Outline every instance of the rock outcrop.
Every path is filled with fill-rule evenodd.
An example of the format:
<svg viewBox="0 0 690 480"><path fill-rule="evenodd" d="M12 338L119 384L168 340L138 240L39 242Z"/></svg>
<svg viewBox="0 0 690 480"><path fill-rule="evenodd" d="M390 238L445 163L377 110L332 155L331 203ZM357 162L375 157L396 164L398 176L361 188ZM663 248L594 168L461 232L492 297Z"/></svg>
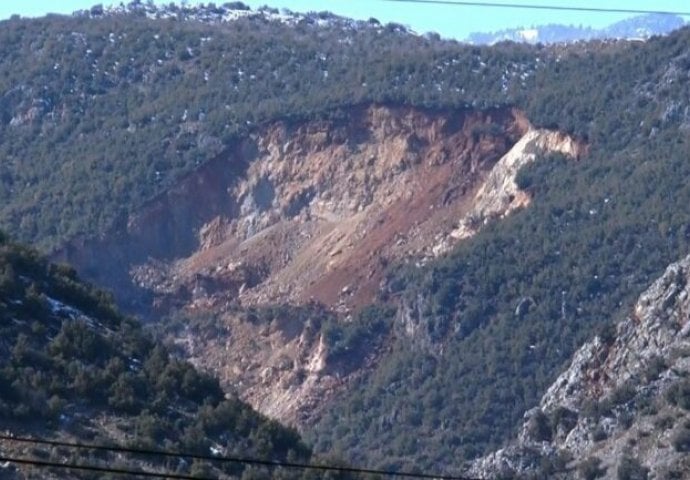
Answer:
<svg viewBox="0 0 690 480"><path fill-rule="evenodd" d="M648 477L621 477L621 472L634 471L655 478L686 478L690 468L690 319L690 256L669 266L663 276L641 295L630 315L605 336L598 336L578 350L567 370L562 373L544 395L539 406L525 414L525 421L516 443L474 462L471 468L472 474L484 478L500 475L514 475L528 477L543 471L545 465L552 469L548 474L565 478L641 478Z"/></svg>
<svg viewBox="0 0 690 480"><path fill-rule="evenodd" d="M577 159L584 154L584 147L573 138L561 133L542 129L530 129L494 167L480 188L475 196L471 210L461 219L456 229L451 232L449 237L454 240L466 238L475 234L481 227L492 219L504 217L519 208L527 206L531 198L527 192L520 190L516 182L516 178L520 169L533 162L541 155L548 153L560 153ZM438 248L439 253L447 250L448 242L444 248Z"/></svg>

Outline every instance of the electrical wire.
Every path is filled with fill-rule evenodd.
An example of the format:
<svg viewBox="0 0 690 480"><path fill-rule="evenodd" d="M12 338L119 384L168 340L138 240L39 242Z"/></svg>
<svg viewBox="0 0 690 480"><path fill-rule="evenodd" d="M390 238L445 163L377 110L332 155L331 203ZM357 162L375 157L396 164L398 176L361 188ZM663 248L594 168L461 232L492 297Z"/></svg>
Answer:
<svg viewBox="0 0 690 480"><path fill-rule="evenodd" d="M276 461L239 457L203 455L169 451L88 444L49 440L37 438L20 437L8 435L0 435L0 440L67 448L86 449L97 451L101 451L176 458L185 458L220 463L235 463L271 467L278 467L326 472L331 472L361 474L418 479L457 480L482 480L475 478L423 473L338 466ZM195 477L178 477L182 478L197 478Z"/></svg>
<svg viewBox="0 0 690 480"><path fill-rule="evenodd" d="M674 11L627 9L623 9L600 7L590 7L574 6L552 5L526 4L488 2L453 0L380 0L387 2L438 5L466 7L479 7L498 8L521 9L543 10L558 11L568 11L598 13L646 14L673 15L686 16L690 16L690 11Z"/></svg>
<svg viewBox="0 0 690 480"><path fill-rule="evenodd" d="M57 468L69 470L76 470L103 473L107 473L139 477L160 478L164 478L176 480L216 480L212 478L172 473L162 473L106 467L100 467L92 465L85 465L62 463L38 460L12 457L0 456L0 461L29 466L49 468Z"/></svg>

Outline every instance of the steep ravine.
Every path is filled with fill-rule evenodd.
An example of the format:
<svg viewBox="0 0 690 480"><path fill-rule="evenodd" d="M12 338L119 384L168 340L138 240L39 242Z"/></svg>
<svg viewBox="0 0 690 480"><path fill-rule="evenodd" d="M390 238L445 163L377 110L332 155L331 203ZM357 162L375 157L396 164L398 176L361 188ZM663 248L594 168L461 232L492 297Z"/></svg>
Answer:
<svg viewBox="0 0 690 480"><path fill-rule="evenodd" d="M139 311L153 307L160 312L181 309L189 314L216 318L211 335L185 331L178 340L197 364L215 370L225 383L262 411L289 423L303 424L322 401L348 383L348 379L376 361L377 348L362 352L356 366L328 365L327 350L317 324L297 322L281 314L268 325L246 320L245 308L282 304L320 306L341 321L376 298L388 265L404 262L423 263L442 254L486 224L530 203L529 195L519 190L514 180L519 169L544 154L558 152L579 159L586 147L561 133L534 129L521 112L510 108L481 111L428 111L411 108L372 105L352 109L335 120L304 122L278 122L265 126L189 176L101 238L74 241L57 255L73 264L87 277L112 288L120 299Z"/></svg>

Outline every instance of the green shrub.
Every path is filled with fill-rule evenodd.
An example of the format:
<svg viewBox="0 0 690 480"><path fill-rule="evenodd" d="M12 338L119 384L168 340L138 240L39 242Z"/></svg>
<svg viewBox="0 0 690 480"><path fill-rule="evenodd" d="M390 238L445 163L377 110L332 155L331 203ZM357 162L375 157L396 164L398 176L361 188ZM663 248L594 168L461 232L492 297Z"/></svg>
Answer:
<svg viewBox="0 0 690 480"><path fill-rule="evenodd" d="M645 467L635 458L624 456L620 461L617 470L617 480L647 480L649 473L649 469Z"/></svg>
<svg viewBox="0 0 690 480"><path fill-rule="evenodd" d="M677 406L686 410L690 410L690 379L681 379L674 384L666 391L666 400L673 405Z"/></svg>
<svg viewBox="0 0 690 480"><path fill-rule="evenodd" d="M684 427L680 427L673 435L671 442L674 447L676 451L685 453L690 452L690 428Z"/></svg>
<svg viewBox="0 0 690 480"><path fill-rule="evenodd" d="M577 469L579 477L583 480L594 480L603 476L607 471L601 467L601 461L598 457L594 456L590 456L578 465Z"/></svg>

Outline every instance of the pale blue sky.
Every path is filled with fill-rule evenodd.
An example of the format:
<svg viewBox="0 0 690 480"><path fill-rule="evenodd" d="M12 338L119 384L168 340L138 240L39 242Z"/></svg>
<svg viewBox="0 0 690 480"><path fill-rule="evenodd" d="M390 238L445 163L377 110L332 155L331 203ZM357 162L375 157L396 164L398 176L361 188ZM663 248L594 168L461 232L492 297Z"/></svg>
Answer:
<svg viewBox="0 0 690 480"><path fill-rule="evenodd" d="M274 7L285 8L300 12L328 10L341 15L362 19L374 17L383 22L395 22L407 25L419 32L435 31L446 37L462 39L473 31L492 31L505 28L551 23L559 23L600 27L628 17L631 15L534 10L448 6L393 3L381 0L243 0L253 8L267 4ZM648 10L690 10L690 4L676 0L605 0L512 0L502 0L506 3L543 4L547 5L618 8ZM97 3L110 4L112 1L84 0L23 0L19 2L0 0L0 18L7 18L15 12L23 16L39 16L48 13L70 13L75 10L87 8ZM223 4L227 0L216 0L216 4ZM195 0L187 4L196 4Z"/></svg>

